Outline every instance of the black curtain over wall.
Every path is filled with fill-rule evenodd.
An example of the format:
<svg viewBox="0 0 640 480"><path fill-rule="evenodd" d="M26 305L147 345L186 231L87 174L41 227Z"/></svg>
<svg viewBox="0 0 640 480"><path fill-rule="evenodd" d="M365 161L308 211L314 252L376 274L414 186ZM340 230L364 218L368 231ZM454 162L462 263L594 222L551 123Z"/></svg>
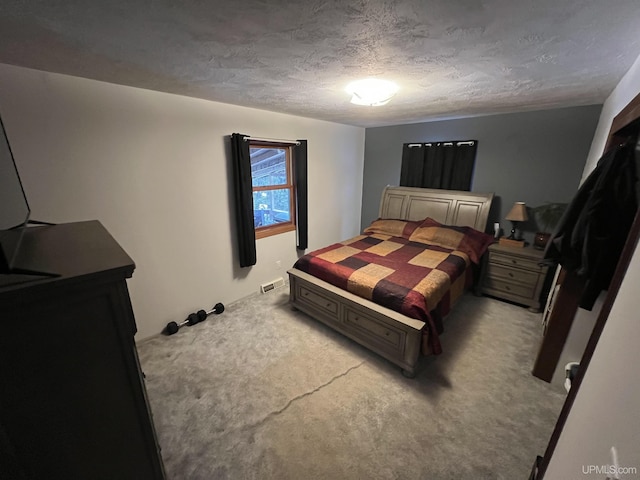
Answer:
<svg viewBox="0 0 640 480"><path fill-rule="evenodd" d="M470 191L478 142L474 140L462 142L447 142L416 144L403 144L403 151L400 182L400 186L457 190Z"/></svg>
<svg viewBox="0 0 640 480"><path fill-rule="evenodd" d="M297 249L302 250L308 248L308 198L307 175L307 140L299 140L293 149L294 177L296 188L296 220L297 242Z"/></svg>
<svg viewBox="0 0 640 480"><path fill-rule="evenodd" d="M233 167L235 208L236 212L237 236L240 266L248 267L256 264L256 252L255 231L253 213L252 179L251 170L250 147L249 142L244 140L245 135L234 133L231 137L231 150Z"/></svg>
<svg viewBox="0 0 640 480"><path fill-rule="evenodd" d="M402 154L401 176L399 186L420 187L422 183L424 164L424 154L425 147L421 144L404 144Z"/></svg>

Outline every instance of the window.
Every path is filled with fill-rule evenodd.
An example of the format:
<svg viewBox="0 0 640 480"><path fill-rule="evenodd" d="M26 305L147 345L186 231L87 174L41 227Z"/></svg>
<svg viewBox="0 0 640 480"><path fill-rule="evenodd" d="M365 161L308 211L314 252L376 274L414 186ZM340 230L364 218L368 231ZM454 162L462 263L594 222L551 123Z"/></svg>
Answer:
<svg viewBox="0 0 640 480"><path fill-rule="evenodd" d="M292 166L292 149L290 145L267 142L250 141L250 151L255 238L262 238L296 229L294 201L295 196Z"/></svg>
<svg viewBox="0 0 640 480"><path fill-rule="evenodd" d="M233 133L230 137L230 146L234 191L238 258L240 267L251 267L257 263L256 239L291 230L296 230L296 249L303 250L308 247L308 223L307 140L286 141L255 139L240 133ZM252 156L252 148L258 150L270 150L272 158L274 151L283 151L285 157L273 158L273 169L266 169L270 164L266 156L262 156L256 150ZM261 225L256 229L256 217L259 217ZM255 159L255 175L252 174L254 161ZM273 171L273 178L266 174ZM273 198L268 197L273 189ZM253 188L254 177L257 185ZM261 192L267 192L264 197ZM254 202L254 192L257 201Z"/></svg>

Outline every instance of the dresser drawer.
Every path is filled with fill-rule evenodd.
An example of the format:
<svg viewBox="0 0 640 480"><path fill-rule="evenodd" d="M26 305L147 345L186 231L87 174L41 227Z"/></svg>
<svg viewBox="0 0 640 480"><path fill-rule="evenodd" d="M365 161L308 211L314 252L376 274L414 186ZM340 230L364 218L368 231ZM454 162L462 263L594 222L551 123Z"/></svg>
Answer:
<svg viewBox="0 0 640 480"><path fill-rule="evenodd" d="M540 265L538 261L517 256L504 254L497 252L491 252L489 260L490 264L497 264L514 267L525 269L535 272L540 272L544 267Z"/></svg>
<svg viewBox="0 0 640 480"><path fill-rule="evenodd" d="M360 312L350 309L348 306L345 310L344 325L346 329L358 333L360 337L365 337L391 351L401 351L405 342L405 332L368 315L364 315Z"/></svg>
<svg viewBox="0 0 640 480"><path fill-rule="evenodd" d="M487 275L494 278L506 280L509 282L516 282L533 287L537 284L539 277L539 273L510 267L498 264L489 263L487 267Z"/></svg>
<svg viewBox="0 0 640 480"><path fill-rule="evenodd" d="M309 289L304 286L298 286L298 297L301 302L309 304L310 306L320 310L331 317L334 321L339 321L339 307L336 301L314 290Z"/></svg>
<svg viewBox="0 0 640 480"><path fill-rule="evenodd" d="M536 285L524 285L515 283L509 280L505 280L494 277L486 277L484 285L486 289L492 290L533 300L536 289Z"/></svg>

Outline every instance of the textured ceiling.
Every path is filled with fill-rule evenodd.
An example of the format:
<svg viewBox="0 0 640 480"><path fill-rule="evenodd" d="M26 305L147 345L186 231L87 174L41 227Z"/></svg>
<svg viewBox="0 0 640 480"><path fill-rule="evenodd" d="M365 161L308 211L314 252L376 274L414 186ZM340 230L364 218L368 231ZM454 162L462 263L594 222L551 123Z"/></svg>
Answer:
<svg viewBox="0 0 640 480"><path fill-rule="evenodd" d="M640 53L640 0L394 0L375 1L329 0L290 1L242 0L231 2L195 0L3 0L0 4L0 62L83 77L360 126L392 125L432 119L602 103ZM390 103L379 108L351 105L343 88L351 81L368 75L396 81L402 89Z"/></svg>

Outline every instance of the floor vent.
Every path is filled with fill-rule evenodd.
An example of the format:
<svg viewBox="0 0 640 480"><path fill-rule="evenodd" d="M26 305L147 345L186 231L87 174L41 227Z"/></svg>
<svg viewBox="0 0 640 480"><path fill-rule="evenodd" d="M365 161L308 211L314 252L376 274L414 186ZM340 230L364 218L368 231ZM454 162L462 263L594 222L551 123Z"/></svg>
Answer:
<svg viewBox="0 0 640 480"><path fill-rule="evenodd" d="M280 277L270 282L261 285L260 287L261 293L266 293L268 292L284 286L286 284L285 283L284 279Z"/></svg>

